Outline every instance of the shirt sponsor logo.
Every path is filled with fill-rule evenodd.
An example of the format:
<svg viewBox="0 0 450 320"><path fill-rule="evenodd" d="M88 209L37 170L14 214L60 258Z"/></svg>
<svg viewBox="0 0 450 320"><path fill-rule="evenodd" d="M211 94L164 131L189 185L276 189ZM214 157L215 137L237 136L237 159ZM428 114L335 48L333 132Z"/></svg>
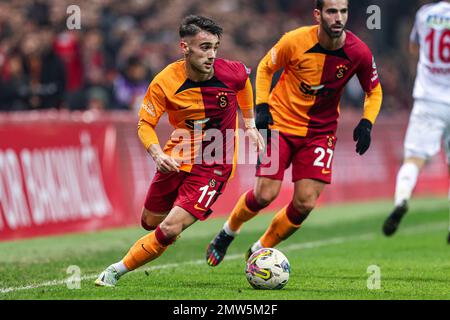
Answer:
<svg viewBox="0 0 450 320"><path fill-rule="evenodd" d="M324 85L311 85L307 84L304 82L302 82L299 87L300 91L304 94L308 96L324 96L326 97L331 95L335 93L336 89L328 88Z"/></svg>
<svg viewBox="0 0 450 320"><path fill-rule="evenodd" d="M277 64L277 52L275 48L272 48L271 52L271 56L272 64L275 65Z"/></svg>
<svg viewBox="0 0 450 320"><path fill-rule="evenodd" d="M151 102L149 101L147 102L145 104L145 101L142 105L142 108L148 112L152 117L156 117L156 112L155 108Z"/></svg>
<svg viewBox="0 0 450 320"><path fill-rule="evenodd" d="M431 15L427 16L426 20L426 24L430 27L438 29L450 29L450 17L448 17L440 15L434 14L436 15Z"/></svg>
<svg viewBox="0 0 450 320"><path fill-rule="evenodd" d="M192 130L198 129L196 130L202 130L207 129L206 124L207 126L208 121L210 121L210 118L205 118L203 119L196 119L198 120L193 119L189 119L185 120L185 123L186 127Z"/></svg>

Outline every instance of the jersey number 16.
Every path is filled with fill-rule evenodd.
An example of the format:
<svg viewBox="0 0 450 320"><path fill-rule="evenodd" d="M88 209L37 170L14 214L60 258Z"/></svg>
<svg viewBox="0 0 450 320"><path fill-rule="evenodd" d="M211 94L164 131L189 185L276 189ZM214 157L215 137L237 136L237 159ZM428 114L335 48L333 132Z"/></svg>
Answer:
<svg viewBox="0 0 450 320"><path fill-rule="evenodd" d="M450 63L450 30L444 30L440 35L440 32L432 28L431 30L425 39L426 42L429 43L429 49L428 53L430 62L434 63L436 58L439 58L440 61L446 63ZM439 42L438 47L438 57L435 57L435 43L437 37Z"/></svg>

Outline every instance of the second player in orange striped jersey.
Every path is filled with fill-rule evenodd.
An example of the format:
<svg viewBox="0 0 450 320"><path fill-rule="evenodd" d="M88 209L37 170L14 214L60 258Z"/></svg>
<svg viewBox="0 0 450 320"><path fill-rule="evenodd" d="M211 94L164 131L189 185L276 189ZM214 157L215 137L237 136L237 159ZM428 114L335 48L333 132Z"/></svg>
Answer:
<svg viewBox="0 0 450 320"><path fill-rule="evenodd" d="M381 87L379 83L375 61L369 48L357 37L350 30L345 32L345 41L343 46L336 50L328 50L319 45L318 31L319 25L299 28L284 35L280 40L267 54L260 63L258 69L256 87L256 104L269 103L274 124L270 127L286 133L301 136L322 132L334 133L336 131L340 100L343 89L352 76L356 74L367 97L363 117L367 119L373 124L381 106ZM273 74L284 67L282 75L274 89L270 92L271 83Z"/></svg>
<svg viewBox="0 0 450 320"><path fill-rule="evenodd" d="M336 144L336 134L340 100L345 85L356 74L366 95L363 116L353 133L356 144L356 152L362 155L368 150L371 140L371 130L381 106L382 92L374 59L369 48L351 32L345 29L348 16L348 0L317 0L314 15L318 24L299 28L283 35L276 45L269 51L259 64L256 79L256 124L259 129L271 129L272 137L268 142L266 151L262 154L256 172L257 179L253 188L242 195L224 226L207 248L207 263L212 266L218 265L224 257L228 247L244 223L252 218L261 210L268 206L279 194L286 170L291 166L294 186L293 200L277 213L264 234L248 251L251 253L263 247L273 247L285 240L296 231L314 208L325 185L331 183L333 156ZM271 92L271 86L274 73L283 68L282 76ZM212 260L208 258L213 256L218 258Z"/></svg>

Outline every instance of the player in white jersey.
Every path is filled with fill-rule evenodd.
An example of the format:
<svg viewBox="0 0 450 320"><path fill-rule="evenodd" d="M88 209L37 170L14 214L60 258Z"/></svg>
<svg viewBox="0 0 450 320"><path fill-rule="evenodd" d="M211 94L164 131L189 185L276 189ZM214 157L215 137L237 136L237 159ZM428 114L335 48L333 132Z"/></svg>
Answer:
<svg viewBox="0 0 450 320"><path fill-rule="evenodd" d="M408 201L411 197L414 188L416 184L419 173L429 159L440 151L442 140L446 142L447 159L450 173L450 154L449 150L450 134L450 1L442 1L425 5L418 10L410 38L410 51L415 55L419 54L419 59L413 94L414 104L404 142L404 161L397 175L395 195L395 209L385 221L383 227L383 233L387 236L392 235L397 229L402 218L408 210ZM449 227L448 243L450 243L450 225Z"/></svg>

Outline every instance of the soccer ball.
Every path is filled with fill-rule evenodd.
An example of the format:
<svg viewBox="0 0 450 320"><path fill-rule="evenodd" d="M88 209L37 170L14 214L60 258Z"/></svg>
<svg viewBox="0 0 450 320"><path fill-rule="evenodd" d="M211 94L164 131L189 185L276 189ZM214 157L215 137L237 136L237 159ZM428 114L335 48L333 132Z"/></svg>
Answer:
<svg viewBox="0 0 450 320"><path fill-rule="evenodd" d="M288 260L283 253L276 249L272 248L262 248L262 249L255 251L248 259L245 270L247 279L251 286L256 289L281 289L286 285L289 279L290 271L290 265Z"/></svg>

